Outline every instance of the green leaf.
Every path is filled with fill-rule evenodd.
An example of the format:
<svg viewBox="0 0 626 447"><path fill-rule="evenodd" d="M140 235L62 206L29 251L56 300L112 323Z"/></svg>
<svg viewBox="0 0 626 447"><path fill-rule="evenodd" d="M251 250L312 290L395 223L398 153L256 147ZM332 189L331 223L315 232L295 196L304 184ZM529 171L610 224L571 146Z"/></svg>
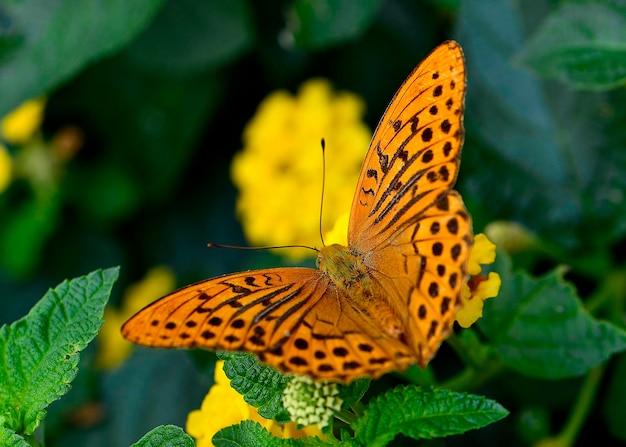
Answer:
<svg viewBox="0 0 626 447"><path fill-rule="evenodd" d="M132 445L134 447L194 447L195 444L192 438L184 432L182 428L172 425L164 425L155 428L147 433L137 442Z"/></svg>
<svg viewBox="0 0 626 447"><path fill-rule="evenodd" d="M626 443L626 424L624 424L624 415L626 415L626 380L623 379L626 377L626 354L621 354L618 359L611 372L611 376L606 393L606 399L603 406L603 410L607 426L612 435Z"/></svg>
<svg viewBox="0 0 626 447"><path fill-rule="evenodd" d="M287 25L289 33L293 35L296 44L302 47L312 49L318 49L354 39L364 33L367 27L371 23L382 4L382 0L295 0L290 11Z"/></svg>
<svg viewBox="0 0 626 447"><path fill-rule="evenodd" d="M370 447L387 445L399 433L415 439L427 439L459 434L488 425L501 419L508 415L508 411L496 402L479 396L428 387L411 386L397 387L373 399L366 408L364 415L352 424L357 440Z"/></svg>
<svg viewBox="0 0 626 447"><path fill-rule="evenodd" d="M257 358L251 354L232 352L219 352L218 357L225 360L224 369L225 374L231 381L231 387L244 396L245 401L258 409L260 415L268 419L272 419L282 423L290 422L290 418L282 403L282 398L285 387L290 379L273 368L259 362Z"/></svg>
<svg viewBox="0 0 626 447"><path fill-rule="evenodd" d="M363 378L354 380L348 385L339 385L338 389L339 391L339 396L343 401L351 404L360 401L369 388L372 379Z"/></svg>
<svg viewBox="0 0 626 447"><path fill-rule="evenodd" d="M299 445L297 441L292 439L282 439L273 437L268 431L259 424L248 420L235 425L222 429L213 436L212 442L215 447L285 447L296 447Z"/></svg>
<svg viewBox="0 0 626 447"><path fill-rule="evenodd" d="M563 269L557 269L537 279L523 273L511 273L510 258L499 251L492 269L501 275L502 284L498 298L485 301L484 316L479 322L481 328L505 363L516 371L534 377L552 379L581 376L595 366L606 361L611 355L626 349L626 331L606 322L597 320L584 309L573 286L563 279Z"/></svg>
<svg viewBox="0 0 626 447"><path fill-rule="evenodd" d="M9 428L5 427L4 424L0 423L0 445L6 447L31 447L31 445L21 436L14 431Z"/></svg>
<svg viewBox="0 0 626 447"><path fill-rule="evenodd" d="M6 425L17 432L31 435L45 416L45 408L67 392L77 372L79 353L96 335L102 323L102 315L113 285L118 276L119 267L103 270L97 270L85 276L62 282L54 289L50 289L25 317L11 324L0 327L0 415L5 417Z"/></svg>
<svg viewBox="0 0 626 447"><path fill-rule="evenodd" d="M178 0L166 3L148 29L138 37L129 48L128 54L132 61L147 71L158 71L163 73L190 74L203 70L214 69L231 61L250 48L254 40L254 27L251 7L246 0L240 0L199 2L195 0Z"/></svg>
<svg viewBox="0 0 626 447"><path fill-rule="evenodd" d="M111 0L104 2L97 0L86 0L78 2L67 0L51 2L47 0L27 0L19 2L3 2L2 8L5 22L13 23L17 31L11 38L10 51L4 53L0 67L0 89L3 93L0 109L0 117L27 99L38 96L49 91L75 74L88 63L113 52L130 41L151 19L164 0ZM19 43L14 43L17 38Z"/></svg>
<svg viewBox="0 0 626 447"><path fill-rule="evenodd" d="M602 90L611 88L626 82L626 8L613 1L594 1L596 2L564 3L555 11L549 15L530 39L525 50L519 56L519 60L543 77L560 80L580 89Z"/></svg>
<svg viewBox="0 0 626 447"><path fill-rule="evenodd" d="M330 445L316 437L304 437L296 439L283 439L272 436L268 431L259 424L253 421L247 420L235 425L222 429L213 436L212 442L215 447L319 447ZM344 446L348 447L352 443L345 443L341 442L333 445Z"/></svg>
<svg viewBox="0 0 626 447"><path fill-rule="evenodd" d="M622 191L626 190L626 159L623 155L624 140L623 123L626 115L624 92L618 91L603 94L571 91L566 86L543 83L525 69L513 66L510 56L524 49L523 19L533 22L531 2L484 0L463 3L459 12L458 33L467 59L468 79L467 111L465 121L467 132L460 183L472 215L477 208L487 211L485 220L499 219L512 220L522 223L540 237L570 249L579 249L587 257L620 239L626 230L626 209L622 202Z"/></svg>

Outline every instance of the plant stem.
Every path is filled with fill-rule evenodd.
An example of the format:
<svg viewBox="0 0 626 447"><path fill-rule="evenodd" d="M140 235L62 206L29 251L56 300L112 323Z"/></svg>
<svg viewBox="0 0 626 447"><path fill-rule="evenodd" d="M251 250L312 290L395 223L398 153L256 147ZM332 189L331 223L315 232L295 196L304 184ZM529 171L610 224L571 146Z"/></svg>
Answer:
<svg viewBox="0 0 626 447"><path fill-rule="evenodd" d="M553 437L539 441L536 445L544 445L568 447L575 445L579 433L582 428L592 406L604 371L604 365L599 365L591 370L586 377L572 410L564 426L559 434Z"/></svg>
<svg viewBox="0 0 626 447"><path fill-rule="evenodd" d="M335 417L340 420L344 422L348 425L351 425L352 422L357 419L357 416L353 413L346 410L340 410L334 414Z"/></svg>

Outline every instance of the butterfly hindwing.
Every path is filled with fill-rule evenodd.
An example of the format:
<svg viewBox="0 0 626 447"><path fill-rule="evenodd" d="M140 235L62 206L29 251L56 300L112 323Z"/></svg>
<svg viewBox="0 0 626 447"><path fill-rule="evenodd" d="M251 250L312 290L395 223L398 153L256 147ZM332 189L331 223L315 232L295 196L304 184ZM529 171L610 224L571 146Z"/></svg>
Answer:
<svg viewBox="0 0 626 447"><path fill-rule="evenodd" d="M456 313L461 305L460 299L461 289L467 278L466 266L472 242L471 220L458 193L451 191L416 219L406 220L401 231L395 231L389 243L379 248L380 256L374 258L370 266L373 276L388 293L388 298L407 329L406 340L415 352L419 363L424 366L436 352L441 342L449 333Z"/></svg>
<svg viewBox="0 0 626 447"><path fill-rule="evenodd" d="M260 360L275 366L284 371L308 375L317 379L331 379L348 382L357 377L377 377L392 370L402 370L415 361L410 348L384 333L375 320L370 315L360 312L358 307L349 305L351 297L343 296L341 290L329 282L325 288L318 288L312 293L319 293L320 297L316 301L316 305L310 308L301 323L293 327L291 335L277 350L272 350L259 354Z"/></svg>

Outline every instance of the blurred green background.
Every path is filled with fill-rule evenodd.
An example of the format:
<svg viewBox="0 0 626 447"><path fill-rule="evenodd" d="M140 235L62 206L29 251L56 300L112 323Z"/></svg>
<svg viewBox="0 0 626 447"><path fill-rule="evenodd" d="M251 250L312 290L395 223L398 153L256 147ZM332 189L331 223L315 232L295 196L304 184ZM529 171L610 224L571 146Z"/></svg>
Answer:
<svg viewBox="0 0 626 447"><path fill-rule="evenodd" d="M329 78L336 88L357 92L367 103L366 120L373 129L396 89L416 64L441 42L452 37L464 48L468 73L465 147L458 186L473 217L476 233L495 220L515 220L537 235L543 250L514 257L515 266L540 274L560 263L570 266L568 276L583 298L599 287L608 272L622 269L626 255L626 90L626 3L622 1L385 0L302 0L267 2L244 0L82 0L30 0L0 2L0 117L30 98L47 96L41 141L49 141L65 130L82 142L78 151L58 166L46 165L46 156L6 143L20 170L9 187L0 194L0 324L23 317L49 286L98 268L119 265L123 268L112 301L118 302L126 285L138 281L155 264L172 267L179 285L238 270L284 263L270 253L206 249L206 242L246 245L234 212L236 192L229 179L229 162L241 145L241 132L262 98L280 87L295 91L304 80L318 76ZM90 346L81 359L81 373L68 397L52 406L45 426L50 445L128 445L160 423L184 424L187 412L198 407L211 382L210 358L192 358L188 353L138 349L120 369L97 373L92 366L96 346ZM510 374L472 392L494 398L514 413L508 419L479 432L422 445L524 445L546 433L551 415L553 428L561 426L580 384L579 378L550 382ZM625 435L601 417L612 408L599 398L580 437L580 446L599 435L610 444ZM610 367L611 377L626 369L622 358ZM454 355L445 346L434 364ZM96 417L77 417L78 411L92 410ZM615 321L624 325L622 306Z"/></svg>

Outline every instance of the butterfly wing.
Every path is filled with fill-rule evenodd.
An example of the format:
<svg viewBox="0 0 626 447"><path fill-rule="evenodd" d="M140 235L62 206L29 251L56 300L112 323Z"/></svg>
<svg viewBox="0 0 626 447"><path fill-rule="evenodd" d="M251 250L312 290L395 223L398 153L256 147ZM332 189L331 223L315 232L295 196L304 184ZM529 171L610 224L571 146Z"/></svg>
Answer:
<svg viewBox="0 0 626 447"><path fill-rule="evenodd" d="M349 229L349 246L357 246L365 249L377 247L388 238L389 233L401 227L403 221L427 210L449 191L454 184L458 172L463 134L462 119L464 106L465 80L465 71L462 51L457 43L449 41L439 46L421 63L413 71L398 90L381 119L373 137L362 168L351 210Z"/></svg>
<svg viewBox="0 0 626 447"><path fill-rule="evenodd" d="M183 288L149 305L124 324L121 331L124 337L137 344L155 347L176 348L198 348L254 352L263 361L284 371L310 375L315 378L323 378L347 381L360 376L377 376L393 369L404 369L413 358L407 347L384 335L370 318L345 305L347 301L336 287L318 270L303 268L277 268L231 274L203 281ZM392 358L388 352L398 352Z"/></svg>
<svg viewBox="0 0 626 447"><path fill-rule="evenodd" d="M363 166L352 207L349 228L349 245L361 253L371 253L366 259L370 274L385 292L385 298L404 324L407 344L413 348L419 363L423 366L430 360L449 331L460 304L460 290L467 277L466 266L472 239L471 221L460 196L452 190L459 168L463 131L462 121L466 80L462 51L456 42L446 42L433 51L410 75L393 98L375 132Z"/></svg>

